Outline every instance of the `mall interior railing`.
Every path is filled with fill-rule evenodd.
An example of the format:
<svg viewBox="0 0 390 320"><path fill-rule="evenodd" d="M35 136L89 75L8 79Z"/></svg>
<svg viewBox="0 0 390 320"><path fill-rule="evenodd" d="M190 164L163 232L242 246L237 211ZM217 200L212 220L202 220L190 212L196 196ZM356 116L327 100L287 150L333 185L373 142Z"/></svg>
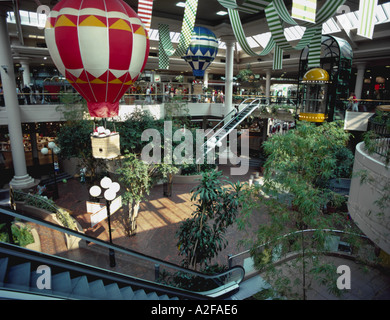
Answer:
<svg viewBox="0 0 390 320"><path fill-rule="evenodd" d="M324 247L320 254L337 255L351 257L364 255L366 259L374 259L374 249L375 247L369 239L364 235L349 232L340 230L326 229L308 229L289 233L275 240L275 242L283 242L279 240L287 240L285 247L281 244L272 246L272 250L266 254L272 258L272 263L277 264L284 262L295 257L299 256L301 252L292 251L293 242L296 241L303 236L308 247L313 238L313 233L318 232L322 232L326 234ZM261 253L270 248L269 243L265 243L254 248L235 254L230 254L228 257L228 266L238 265L244 268L248 277L253 272L259 272L254 264L253 257L253 252ZM372 250L369 252L365 246L361 250L356 248L360 248L362 243L371 246ZM357 245L358 241L361 244Z"/></svg>
<svg viewBox="0 0 390 320"><path fill-rule="evenodd" d="M198 94L164 94L158 93L150 94L138 93L136 94L125 94L119 103L126 105L139 104L157 104L166 103L174 101L180 101L192 103L224 103L225 96L210 93ZM31 105L54 104L61 104L66 102L64 101L71 101L74 103L82 101L84 99L77 93L17 93L19 105ZM247 99L253 98L260 99L262 104L267 104L271 103L278 104L295 104L297 98L275 97L267 97L263 95L245 94L233 95L233 102L238 104ZM0 106L4 106L3 93L0 93Z"/></svg>
<svg viewBox="0 0 390 320"><path fill-rule="evenodd" d="M368 124L368 130L374 134L373 139L370 143L370 148L374 152L390 160L390 116L389 112L381 112L383 113L378 113L374 115L369 119Z"/></svg>

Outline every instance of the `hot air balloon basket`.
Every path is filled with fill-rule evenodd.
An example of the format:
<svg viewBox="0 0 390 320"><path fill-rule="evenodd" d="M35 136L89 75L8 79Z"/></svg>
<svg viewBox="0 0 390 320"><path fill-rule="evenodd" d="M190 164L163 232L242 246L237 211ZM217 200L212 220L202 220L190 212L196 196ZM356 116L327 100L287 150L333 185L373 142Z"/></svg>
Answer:
<svg viewBox="0 0 390 320"><path fill-rule="evenodd" d="M91 136L92 150L92 154L94 158L99 159L112 159L120 156L120 137L118 133L117 133L102 137L96 136Z"/></svg>

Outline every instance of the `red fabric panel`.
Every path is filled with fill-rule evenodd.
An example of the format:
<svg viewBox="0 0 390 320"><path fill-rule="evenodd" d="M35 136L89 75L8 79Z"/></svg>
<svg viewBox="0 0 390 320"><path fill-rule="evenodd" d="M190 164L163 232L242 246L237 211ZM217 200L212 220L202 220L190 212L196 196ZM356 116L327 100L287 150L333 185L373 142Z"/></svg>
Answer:
<svg viewBox="0 0 390 320"><path fill-rule="evenodd" d="M103 0L83 0L82 3L81 9L92 8L93 8L101 10L106 11L105 4Z"/></svg>
<svg viewBox="0 0 390 320"><path fill-rule="evenodd" d="M107 12L108 11L115 11L119 12L126 13L126 11L125 6L129 6L127 4L122 1L118 1L118 0L116 1L106 1Z"/></svg>
<svg viewBox="0 0 390 320"><path fill-rule="evenodd" d="M55 38L59 53L64 65L68 69L79 69L83 68L83 63L81 57L78 39L77 27L72 27L64 26L62 27L56 27L54 31L55 31Z"/></svg>
<svg viewBox="0 0 390 320"><path fill-rule="evenodd" d="M132 48L133 50L133 33L123 30L114 29L110 29L109 32L110 57L109 64L109 69L120 70L128 70L130 65L131 57L133 53Z"/></svg>
<svg viewBox="0 0 390 320"><path fill-rule="evenodd" d="M90 102L86 105L88 105L88 109L91 116L91 117L108 118L117 116L119 112L119 102L112 103L108 102L100 102L96 103L92 102Z"/></svg>

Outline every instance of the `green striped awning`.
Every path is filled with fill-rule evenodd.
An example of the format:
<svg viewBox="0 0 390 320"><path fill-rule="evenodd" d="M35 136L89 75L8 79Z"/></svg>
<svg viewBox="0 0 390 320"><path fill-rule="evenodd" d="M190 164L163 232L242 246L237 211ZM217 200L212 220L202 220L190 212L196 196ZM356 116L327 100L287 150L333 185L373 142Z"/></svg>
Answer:
<svg viewBox="0 0 390 320"><path fill-rule="evenodd" d="M282 59L284 51L301 50L310 44L310 50L312 53L309 58L310 64L315 65L319 64L319 60L321 52L321 40L322 24L332 17L340 6L344 4L346 0L338 0L326 1L316 14L315 23L305 21L300 25L306 28L303 36L297 45L293 46L289 43L284 34L284 23L292 25L299 25L289 13L283 0L263 1L258 0L244 1L241 5L237 5L236 0L218 0L220 4L224 6L228 10L232 28L238 42L246 54L253 56L263 56L269 54L274 48L274 68L282 68ZM251 10L258 12L260 9L264 9L268 25L272 35L270 40L262 52L258 53L254 52L247 41L239 15L239 11L244 11L243 6L252 5Z"/></svg>
<svg viewBox="0 0 390 320"><path fill-rule="evenodd" d="M375 11L377 7L378 3L378 0L360 0L359 15L360 21L358 30L357 34L363 37L367 38L372 39L374 31L375 21Z"/></svg>
<svg viewBox="0 0 390 320"><path fill-rule="evenodd" d="M308 22L315 23L316 19L317 0L293 0L292 13L292 18L305 21Z"/></svg>
<svg viewBox="0 0 390 320"><path fill-rule="evenodd" d="M169 26L165 24L159 24L159 69L169 69L169 57L174 56L180 57L184 55L190 44L191 40L192 33L194 28L198 4L198 0L187 0L186 2L183 21L178 47L175 50L173 46L170 37L170 33Z"/></svg>

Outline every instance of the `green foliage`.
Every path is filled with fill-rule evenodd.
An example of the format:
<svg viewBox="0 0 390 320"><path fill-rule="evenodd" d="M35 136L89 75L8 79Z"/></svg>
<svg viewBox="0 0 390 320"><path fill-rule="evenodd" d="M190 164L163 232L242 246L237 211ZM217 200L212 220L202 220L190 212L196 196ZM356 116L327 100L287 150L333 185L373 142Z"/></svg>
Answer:
<svg viewBox="0 0 390 320"><path fill-rule="evenodd" d="M85 113L88 113L88 110L86 102L81 96L70 93L65 93L60 95L60 103L55 110L58 112L62 112L66 121L78 121L84 118Z"/></svg>
<svg viewBox="0 0 390 320"><path fill-rule="evenodd" d="M18 191L14 192L15 201L24 201L26 205L28 205L45 210L52 213L56 214L56 218L61 222L63 226L73 230L77 230L75 222L68 211L62 208L58 207L52 199L48 199L47 197L36 194L28 194Z"/></svg>
<svg viewBox="0 0 390 320"><path fill-rule="evenodd" d="M242 186L238 181L235 185L229 181L221 181L222 172L210 171L202 173L202 178L199 185L193 188L191 200L195 202L195 211L192 218L187 219L181 223L180 227L176 234L180 254L183 258L182 264L187 267L208 266L214 257L227 246L227 241L224 236L228 227L234 223L240 207L240 193ZM229 187L223 187L223 183L227 183Z"/></svg>
<svg viewBox="0 0 390 320"><path fill-rule="evenodd" d="M191 176L192 175L199 175L204 172L208 172L216 169L217 166L214 164L200 164L202 165L194 164L183 164L179 167L181 167L181 175Z"/></svg>
<svg viewBox="0 0 390 320"><path fill-rule="evenodd" d="M242 82L253 82L257 79L259 78L257 74L256 76L250 68L249 70L249 65L247 69L245 69L241 70L237 75L237 80L241 81Z"/></svg>
<svg viewBox="0 0 390 320"><path fill-rule="evenodd" d="M305 297L305 282L306 272L312 271L315 275L328 270L325 266L319 268L319 260L313 258L320 252L326 251L327 235L323 230L332 228L353 230L351 223L347 222L343 213L329 215L324 213L324 207L330 202L341 203L342 197L332 191L327 187L330 179L349 176L352 165L352 159L351 154L346 148L349 136L344 130L341 123L333 122L318 126L308 123L299 123L296 129L290 131L284 135L276 135L263 144L268 157L265 164L264 183L263 187L254 187L246 191L245 199L247 199L242 210L240 225L243 230L253 209L267 208L269 219L268 223L260 225L255 239L250 239L245 243L251 247L251 253L257 269L266 271L268 275L273 281L273 286L281 295L288 294L291 286L297 284L287 276L282 274L272 263L289 252L301 252L294 265L301 270L300 284L303 289L303 297ZM300 231L306 229L318 229L307 237Z"/></svg>
<svg viewBox="0 0 390 320"><path fill-rule="evenodd" d="M129 236L135 233L136 226L136 220L138 213L140 201L145 200L146 196L150 194L151 189L158 180L166 180L171 181L172 177L178 170L175 166L163 163L149 164L143 161L135 154L127 154L121 161L120 167L116 172L119 180L124 187L125 191L122 197L123 201L129 205L129 213L128 217L124 218L124 224L126 231Z"/></svg>
<svg viewBox="0 0 390 320"><path fill-rule="evenodd" d="M96 173L99 168L105 168L105 162L101 159L96 159L92 156L91 133L93 132L94 124L92 121L78 120L80 121L71 121L66 123L66 125L62 126L57 136L57 142L61 150L60 156L65 159L78 158L81 162L81 167L86 167L88 172L92 175L92 179L96 178Z"/></svg>
<svg viewBox="0 0 390 320"><path fill-rule="evenodd" d="M14 242L16 244L20 246L25 247L29 244L34 243L34 239L29 227L27 226L21 225L23 226L12 224L11 228L13 236Z"/></svg>
<svg viewBox="0 0 390 320"><path fill-rule="evenodd" d="M123 196L124 201L128 203L139 202L145 199L146 196L150 194L151 189L158 180L164 179L168 179L169 175L176 173L178 169L172 165L166 164L165 163L149 164L143 161L135 154L127 154L122 161L119 169L117 169L116 174L118 174L119 180L124 186L126 191Z"/></svg>
<svg viewBox="0 0 390 320"><path fill-rule="evenodd" d="M192 126L191 119L189 112L188 105L187 101L183 101L183 96L174 96L170 102L164 104L165 112L165 121L173 121L173 127L176 129L184 127L189 128Z"/></svg>
<svg viewBox="0 0 390 320"><path fill-rule="evenodd" d="M162 120L157 120L147 111L140 109L136 109L124 122L116 124L116 128L120 135L121 151L122 155L127 152L135 154L141 154L143 147L149 142L144 142L141 140L142 134L145 130L150 129L156 129L163 135L164 124Z"/></svg>
<svg viewBox="0 0 390 320"><path fill-rule="evenodd" d="M34 238L31 232L31 230L29 226L22 224L16 225L14 222L11 226L11 230L14 244L18 245L22 247L25 247L30 244L34 243ZM2 229L5 229L5 224L0 224L0 236L0 242L9 242L8 234Z"/></svg>

